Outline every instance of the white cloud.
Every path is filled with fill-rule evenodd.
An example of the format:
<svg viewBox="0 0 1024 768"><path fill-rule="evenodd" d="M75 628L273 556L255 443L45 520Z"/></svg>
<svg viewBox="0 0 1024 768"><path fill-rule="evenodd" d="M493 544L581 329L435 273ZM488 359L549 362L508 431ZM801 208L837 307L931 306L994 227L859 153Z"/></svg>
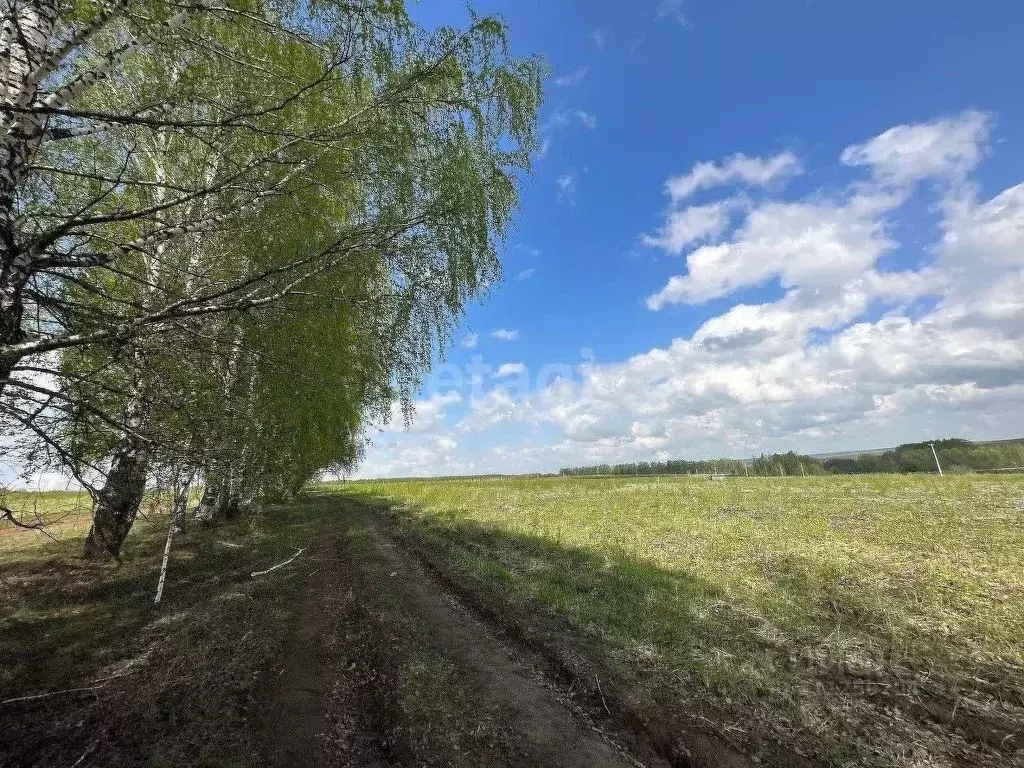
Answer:
<svg viewBox="0 0 1024 768"><path fill-rule="evenodd" d="M687 273L668 283L659 302L698 302L777 278L781 291L767 299L742 301L708 315L695 331L618 362L598 363L586 356L573 375L516 395L501 387L469 400L454 430L464 437L455 451L430 458L432 471L548 471L563 466L678 456L753 455L763 450L825 451L887 446L931 436L957 435L980 440L1024 434L1024 182L981 199L967 169L989 150L982 131L973 145L940 137L925 143L942 148L926 161L907 152L863 151L873 159L846 190L799 200L766 202L748 209L727 242L699 247L689 255ZM915 266L893 271L881 258L894 253L893 234L912 224L927 244L914 253L902 243L899 261ZM969 114L905 128L904 136L934 134L934 126L946 126L955 135L971 119ZM389 449L392 474L411 474L403 467L424 467L420 453L404 457ZM940 219L932 230L921 229L920 206L930 204ZM910 180L933 179L941 183L910 188ZM877 138L857 147L881 147Z"/></svg>
<svg viewBox="0 0 1024 768"><path fill-rule="evenodd" d="M593 113L578 109L568 110L564 109L560 109L555 111L542 128L542 132L549 131L553 128L562 128L567 127L575 123L592 130L596 127L596 117Z"/></svg>
<svg viewBox="0 0 1024 768"><path fill-rule="evenodd" d="M698 163L686 175L671 177L666 183L666 190L674 203L691 196L700 190L737 182L749 186L765 186L777 179L790 177L802 173L802 166L799 160L792 152L787 150L769 158L749 157L741 153L734 154L719 164L707 161Z"/></svg>
<svg viewBox="0 0 1024 768"><path fill-rule="evenodd" d="M501 364L493 375L493 378L498 379L524 374L527 370L526 366L522 363L518 362L510 362Z"/></svg>
<svg viewBox="0 0 1024 768"><path fill-rule="evenodd" d="M443 475L470 474L481 470L474 460L467 460L457 454L459 444L447 436L424 438L418 435L405 435L401 444L376 444L371 446L367 458L359 467L356 476L361 477L419 477Z"/></svg>
<svg viewBox="0 0 1024 768"><path fill-rule="evenodd" d="M502 388L492 390L482 397L471 397L467 414L456 426L457 430L464 433L479 433L500 425L520 423L527 420L530 406L524 399L514 397Z"/></svg>
<svg viewBox="0 0 1024 768"><path fill-rule="evenodd" d="M497 340L504 341L515 341L519 339L520 332L515 329L499 329L492 330L491 337Z"/></svg>
<svg viewBox="0 0 1024 768"><path fill-rule="evenodd" d="M744 196L725 199L702 205L686 206L685 201L699 190L736 182L749 186L765 186L777 179L784 178L803 172L800 164L793 152L785 151L770 158L752 158L742 154L735 154L721 163L705 162L696 164L690 172L681 176L670 177L665 183L665 190L670 200L670 206L664 222L655 234L644 234L641 239L645 245L661 248L673 255L678 255L689 246L700 241L715 242L729 227L731 210L749 205Z"/></svg>
<svg viewBox="0 0 1024 768"><path fill-rule="evenodd" d="M689 21L683 12L684 0L661 0L657 8L656 14L658 18L666 18L670 17L676 20L680 25L687 26Z"/></svg>
<svg viewBox="0 0 1024 768"><path fill-rule="evenodd" d="M974 169L981 160L992 125L992 117L986 113L970 110L956 116L939 119L929 123L896 126L865 143L848 146L841 155L841 162L848 166L869 166L878 178L894 184L904 184L930 177L962 176Z"/></svg>
<svg viewBox="0 0 1024 768"><path fill-rule="evenodd" d="M785 290L799 286L806 291L836 291L858 277L866 275L881 256L898 245L890 238L887 216L900 209L910 193L905 189L892 190L889 184L931 177L955 184L984 152L990 119L981 113L967 112L959 116L914 126L898 126L867 142L844 149L840 159L844 165L870 165L872 180L852 184L850 192L831 198L820 195L797 202L767 202L754 208L728 242L703 245L687 255L687 274L674 276L645 302L654 311L673 304L698 304L777 277ZM646 239L676 254L695 239L719 235L721 224L713 204L675 212L678 222L671 217L658 237ZM677 184L670 180L669 191L674 200L683 197L709 178L738 173L749 179L769 179L788 163L744 159L744 163L695 171ZM943 203L951 216L968 217L978 214L954 192ZM1014 207L1014 197L1009 195L990 205ZM1015 235L1002 224L1002 237L1012 240Z"/></svg>
<svg viewBox="0 0 1024 768"><path fill-rule="evenodd" d="M468 349L474 349L477 347L479 340L479 333L466 333L461 342L461 346Z"/></svg>
<svg viewBox="0 0 1024 768"><path fill-rule="evenodd" d="M753 210L730 242L701 246L687 256L688 275L672 277L662 289L648 298L647 307L655 311L667 305L683 303L694 304L729 294L739 288L761 284L771 277L779 276L784 288L800 285L818 289L841 285L867 268L892 245L881 222L869 214L877 211L857 198L848 205L825 202L767 203Z"/></svg>
<svg viewBox="0 0 1024 768"><path fill-rule="evenodd" d="M603 49L606 43L606 37L604 31L600 29L595 29L591 31L589 36L594 45L599 49Z"/></svg>
<svg viewBox="0 0 1024 768"><path fill-rule="evenodd" d="M555 180L558 187L557 201L575 206L577 187L576 179L573 173L567 172Z"/></svg>
<svg viewBox="0 0 1024 768"><path fill-rule="evenodd" d="M427 398L412 402L412 411L407 425L400 403L396 402L392 404L389 422L380 429L384 432L401 432L405 431L422 433L432 431L442 426L445 421L447 408L460 403L464 400L459 392L453 390L442 393L436 393Z"/></svg>
<svg viewBox="0 0 1024 768"><path fill-rule="evenodd" d="M570 73L554 78L554 84L561 87L574 86L579 86L583 81L588 73L588 68L585 66L579 66Z"/></svg>
<svg viewBox="0 0 1024 768"><path fill-rule="evenodd" d="M451 451L458 447L458 443L449 436L441 435L434 438L434 443L438 449L445 451Z"/></svg>
<svg viewBox="0 0 1024 768"><path fill-rule="evenodd" d="M554 111L551 115L540 127L541 142L537 157L542 158L546 157L550 150L553 142L553 133L577 125L589 130L596 129L596 117L593 113L580 109L565 109L561 108Z"/></svg>
<svg viewBox="0 0 1024 768"><path fill-rule="evenodd" d="M715 239L724 232L729 222L729 209L732 205L732 201L721 201L712 204L692 206L679 210L670 211L665 222L659 231L653 235L643 234L642 239L645 245L662 248L671 254L678 255L686 246L701 240Z"/></svg>
<svg viewBox="0 0 1024 768"><path fill-rule="evenodd" d="M72 477L61 472L47 471L24 475L24 465L19 461L0 463L0 486L7 490L24 491L48 491L67 490L76 491L83 487Z"/></svg>
<svg viewBox="0 0 1024 768"><path fill-rule="evenodd" d="M536 272L536 268L528 268L521 271L513 278L517 281L522 281L527 280L533 277Z"/></svg>

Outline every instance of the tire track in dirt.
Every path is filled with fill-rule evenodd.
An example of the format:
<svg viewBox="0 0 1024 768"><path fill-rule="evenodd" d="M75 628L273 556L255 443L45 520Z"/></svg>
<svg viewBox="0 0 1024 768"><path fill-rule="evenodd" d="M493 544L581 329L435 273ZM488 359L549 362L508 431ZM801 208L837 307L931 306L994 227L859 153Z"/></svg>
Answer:
<svg viewBox="0 0 1024 768"><path fill-rule="evenodd" d="M474 692L503 725L518 735L521 745L530 756L530 764L537 766L563 766L567 768L619 768L639 764L602 738L600 734L577 719L517 656L482 623L437 584L409 554L399 547L369 519L366 526L374 542L391 569L392 578L414 606L420 618L430 629L430 640L460 666L474 684Z"/></svg>
<svg viewBox="0 0 1024 768"><path fill-rule="evenodd" d="M408 745L382 751L375 746L396 738L395 733L415 732L415 724L402 723L401 684L393 671L401 665L401 658L387 659L388 641L373 625L366 608L353 610L354 605L364 602L409 612L424 632L422 642L448 659L458 670L466 688L479 707L480 720L498 724L504 736L503 754L481 753L475 763L576 768L620 768L643 765L586 720L585 716L567 707L540 673L429 575L417 560L388 536L369 515L339 501L339 520L325 528L309 551L310 574L294 634L286 644L281 669L267 684L257 724L264 762L269 766L374 765L425 765ZM331 705L345 688L360 731L339 754L338 743L331 744ZM370 700L351 685L355 660L367 658L349 639L357 635L374 637L381 653L366 666L374 681ZM363 530L378 561L370 571L348 548L349 535ZM365 711L374 707L374 699L391 702L384 717ZM359 585L373 594L353 597L353 586ZM445 764L443 755L434 755L428 764ZM648 765L657 768L667 765L659 761Z"/></svg>
<svg viewBox="0 0 1024 768"><path fill-rule="evenodd" d="M283 664L261 703L258 727L265 765L283 768L323 765L325 714L336 676L332 640L335 636L338 616L348 589L342 582L348 569L344 541L347 525L341 524L327 527L311 547L308 558L313 567L296 620L296 630L282 650Z"/></svg>

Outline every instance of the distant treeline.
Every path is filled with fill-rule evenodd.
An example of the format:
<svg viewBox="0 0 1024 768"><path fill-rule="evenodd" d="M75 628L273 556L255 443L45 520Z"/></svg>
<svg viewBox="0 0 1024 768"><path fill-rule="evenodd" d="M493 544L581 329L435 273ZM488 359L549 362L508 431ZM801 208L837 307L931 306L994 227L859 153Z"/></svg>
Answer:
<svg viewBox="0 0 1024 768"><path fill-rule="evenodd" d="M887 451L823 458L789 452L782 454L764 454L752 460L725 459L697 461L677 460L600 465L561 469L559 474L566 476L610 475L713 474L753 475L758 476L888 473L893 474L936 472L935 460L928 442L905 444ZM933 440L943 472L954 473L1024 467L1024 439L985 443L975 443L961 439Z"/></svg>
<svg viewBox="0 0 1024 768"><path fill-rule="evenodd" d="M591 475L652 475L675 474L736 474L740 475L821 474L825 473L820 460L790 452L785 454L763 455L751 461L732 459L703 460L699 461L677 460L616 464L606 464L583 467L561 469L559 474L564 476Z"/></svg>
<svg viewBox="0 0 1024 768"><path fill-rule="evenodd" d="M989 443L976 443L960 439L933 440L934 447L944 472L957 473L1018 467L1024 466L1024 440L1014 440ZM892 450L874 454L861 454L854 457L836 457L823 459L821 463L826 472L846 474L881 473L915 473L936 471L935 460L928 442L904 444Z"/></svg>

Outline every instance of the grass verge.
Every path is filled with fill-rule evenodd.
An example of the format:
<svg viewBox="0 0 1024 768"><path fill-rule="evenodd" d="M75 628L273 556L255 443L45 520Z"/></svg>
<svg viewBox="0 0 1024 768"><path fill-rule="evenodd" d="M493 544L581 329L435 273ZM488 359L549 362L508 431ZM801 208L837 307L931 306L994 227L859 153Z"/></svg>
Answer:
<svg viewBox="0 0 1024 768"><path fill-rule="evenodd" d="M88 519L81 511L66 515L69 498L41 493L33 506L63 520L63 528L47 528L54 540L36 531L0 530L0 700L21 699L0 705L0 764L29 766L74 765L132 766L197 765L224 766L257 764L248 723L259 678L281 646L307 566L302 561L255 579L249 574L284 560L310 541L334 507L315 502L266 510L262 514L176 537L162 605L152 606L168 519L155 507L135 526L118 564L99 564L79 558Z"/></svg>

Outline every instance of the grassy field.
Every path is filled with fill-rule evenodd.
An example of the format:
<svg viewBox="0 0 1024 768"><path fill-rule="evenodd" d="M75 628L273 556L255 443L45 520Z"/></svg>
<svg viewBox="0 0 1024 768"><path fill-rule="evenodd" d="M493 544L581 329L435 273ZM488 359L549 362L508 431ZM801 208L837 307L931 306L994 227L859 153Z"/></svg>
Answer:
<svg viewBox="0 0 1024 768"><path fill-rule="evenodd" d="M45 543L84 537L88 530L91 520L91 499L85 492L68 491L32 492L10 491L2 494L0 501L4 506L17 512L18 521L26 525L44 524L46 530L31 530L19 527L6 520L0 520L0 562L8 561L16 552L29 553L30 557Z"/></svg>
<svg viewBox="0 0 1024 768"><path fill-rule="evenodd" d="M634 696L645 696L699 719L741 745L769 739L840 764L906 766L1021 765L1024 750L1024 476L756 478L711 482L703 478L564 478L408 481L346 484L344 492L393 509L405 528L470 582L511 604L565 618L600 649Z"/></svg>

